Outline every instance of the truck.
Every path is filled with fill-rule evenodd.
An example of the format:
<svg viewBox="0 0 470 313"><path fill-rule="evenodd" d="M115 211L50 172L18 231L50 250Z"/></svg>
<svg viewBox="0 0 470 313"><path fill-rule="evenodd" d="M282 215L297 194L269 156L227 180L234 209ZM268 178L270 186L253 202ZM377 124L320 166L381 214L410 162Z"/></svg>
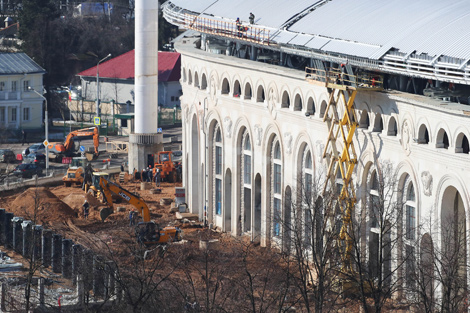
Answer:
<svg viewBox="0 0 470 313"><path fill-rule="evenodd" d="M58 162L62 162L63 157L71 157L75 156L76 151L74 145L74 138L79 137L79 138L86 137L93 137L94 152L90 155L91 154L85 155L89 161L96 158L99 154L98 148L99 146L99 132L98 127L90 127L73 131L68 134L64 142L60 143L54 142L49 143L48 147L49 149L49 158L52 154L54 161Z"/></svg>
<svg viewBox="0 0 470 313"><path fill-rule="evenodd" d="M150 211L146 203L140 196L125 189L121 186L109 180L104 176L99 176L99 182L100 190L103 195L104 201L108 206L100 210L100 216L103 222L107 219L106 218L114 212L113 201L112 195L118 195L123 200L134 206L142 216L143 222L138 223L135 230L138 242L146 246L158 244L165 244L182 240L182 232L180 228L176 227L166 227L162 228L150 219Z"/></svg>

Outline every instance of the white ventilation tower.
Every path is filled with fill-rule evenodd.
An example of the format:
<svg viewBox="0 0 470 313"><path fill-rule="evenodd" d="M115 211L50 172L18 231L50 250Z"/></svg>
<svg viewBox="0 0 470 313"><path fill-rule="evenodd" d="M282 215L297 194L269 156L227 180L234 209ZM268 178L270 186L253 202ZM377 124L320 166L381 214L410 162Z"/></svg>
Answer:
<svg viewBox="0 0 470 313"><path fill-rule="evenodd" d="M134 85L135 101L135 106L134 133L130 135L129 142L129 173L135 169L139 171L149 165L150 156L162 150L162 134L157 134L158 124L158 1L136 0L135 3L135 81Z"/></svg>

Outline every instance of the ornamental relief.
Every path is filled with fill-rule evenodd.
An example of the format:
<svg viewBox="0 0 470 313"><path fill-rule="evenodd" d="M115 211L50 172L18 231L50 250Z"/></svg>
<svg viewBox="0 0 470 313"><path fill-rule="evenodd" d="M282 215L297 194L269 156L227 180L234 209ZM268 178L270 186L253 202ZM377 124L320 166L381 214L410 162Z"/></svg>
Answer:
<svg viewBox="0 0 470 313"><path fill-rule="evenodd" d="M224 125L226 136L227 138L231 138L232 128L232 121L229 116L228 116L224 118Z"/></svg>
<svg viewBox="0 0 470 313"><path fill-rule="evenodd" d="M429 171L425 171L421 173L421 180L423 185L424 193L427 196L431 196L432 194L432 188L433 178Z"/></svg>

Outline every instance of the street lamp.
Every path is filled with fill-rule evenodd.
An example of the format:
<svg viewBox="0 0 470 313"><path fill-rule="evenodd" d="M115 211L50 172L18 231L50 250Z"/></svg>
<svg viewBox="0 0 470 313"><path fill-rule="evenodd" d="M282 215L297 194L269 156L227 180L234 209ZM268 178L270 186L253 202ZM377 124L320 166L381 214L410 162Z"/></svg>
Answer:
<svg viewBox="0 0 470 313"><path fill-rule="evenodd" d="M108 55L99 61L98 61L97 65L96 84L96 116L99 117L100 117L100 107L99 109L100 103L100 97L99 78L99 64L111 57L111 54L108 54Z"/></svg>
<svg viewBox="0 0 470 313"><path fill-rule="evenodd" d="M47 101L46 97L38 92L29 86L28 89L28 90L32 91L41 97L45 102L45 141L48 143L48 107ZM49 163L49 147L48 149L49 144L48 144L46 146L45 144L46 159L46 176L48 175Z"/></svg>

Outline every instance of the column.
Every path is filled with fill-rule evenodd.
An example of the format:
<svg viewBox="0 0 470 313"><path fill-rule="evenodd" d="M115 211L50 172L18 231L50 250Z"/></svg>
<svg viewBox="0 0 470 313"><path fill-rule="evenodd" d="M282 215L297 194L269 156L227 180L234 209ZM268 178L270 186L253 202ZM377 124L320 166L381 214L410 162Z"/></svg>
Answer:
<svg viewBox="0 0 470 313"><path fill-rule="evenodd" d="M104 296L104 279L105 275L104 270L104 264L103 259L101 256L95 255L93 259L93 291L95 298L103 298Z"/></svg>
<svg viewBox="0 0 470 313"><path fill-rule="evenodd" d="M26 258L28 259L32 257L31 249L32 245L32 222L30 221L23 221L22 225L21 223L23 235L22 236L23 241L22 244L22 255Z"/></svg>
<svg viewBox="0 0 470 313"><path fill-rule="evenodd" d="M5 239L5 245L4 243L5 248L12 248L13 245L11 244L13 243L12 238L12 219L14 218L14 214L9 212L6 212L4 218L4 229L3 236Z"/></svg>
<svg viewBox="0 0 470 313"><path fill-rule="evenodd" d="M55 273L61 273L62 257L62 236L58 234L53 234L52 237L52 254L51 252L52 258L51 262L52 266L52 271Z"/></svg>
<svg viewBox="0 0 470 313"><path fill-rule="evenodd" d="M63 239L62 242L62 276L69 279L72 278L72 245L73 243L71 239Z"/></svg>
<svg viewBox="0 0 470 313"><path fill-rule="evenodd" d="M0 244L5 244L5 238L4 233L5 225L4 227L5 221L5 209L1 208L0 209Z"/></svg>
<svg viewBox="0 0 470 313"><path fill-rule="evenodd" d="M13 236L13 248L16 252L21 253L22 253L22 243L23 245L22 236L22 228L21 224L23 221L23 219L19 217L15 217L12 220L13 231L12 229Z"/></svg>
<svg viewBox="0 0 470 313"><path fill-rule="evenodd" d="M41 246L41 251L43 266L48 267L51 265L52 249L52 231L50 230L45 229L42 231Z"/></svg>
<svg viewBox="0 0 470 313"><path fill-rule="evenodd" d="M42 244L41 246L43 226L39 225L34 225L33 228L33 246L34 244L33 253L33 260L36 261L41 260L41 252Z"/></svg>
<svg viewBox="0 0 470 313"><path fill-rule="evenodd" d="M74 244L73 246L72 244L72 283L75 285L77 282L77 275L83 271L81 269L82 265L82 258L83 250L82 246L78 244ZM83 276L82 279L82 284L83 282Z"/></svg>

